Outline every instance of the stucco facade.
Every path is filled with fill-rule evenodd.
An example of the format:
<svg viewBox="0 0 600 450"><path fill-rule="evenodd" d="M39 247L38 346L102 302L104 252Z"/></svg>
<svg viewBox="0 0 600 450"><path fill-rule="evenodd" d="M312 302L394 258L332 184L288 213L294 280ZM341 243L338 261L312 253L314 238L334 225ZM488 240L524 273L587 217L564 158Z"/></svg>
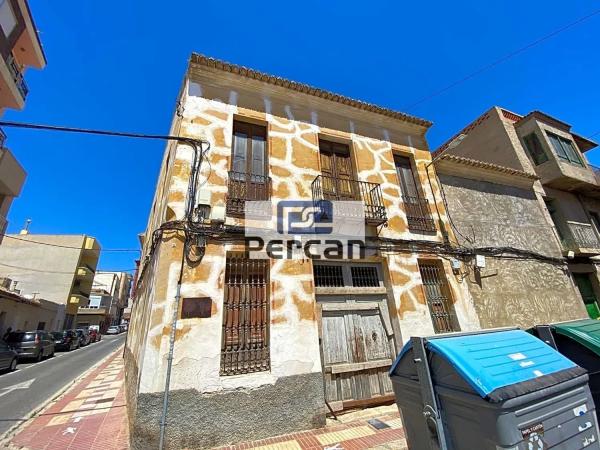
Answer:
<svg viewBox="0 0 600 450"><path fill-rule="evenodd" d="M497 167L473 167L472 162L443 155L436 163L436 171L444 190L448 210L459 233L455 233L461 245L475 247L510 247L560 260L562 259L562 249L555 237L553 227L547 220L539 200L533 188L536 178L523 172L508 174L499 171ZM568 271L566 261L543 260L524 255L522 260L511 257L486 257L485 267L480 270L471 265L463 275L472 295L481 324L484 328L508 326L530 327L536 324L549 323L585 317L586 313L581 297Z"/></svg>
<svg viewBox="0 0 600 450"><path fill-rule="evenodd" d="M425 167L432 160L424 136L428 122L235 66L193 55L179 100L171 132L176 135L209 141L211 146L200 172L201 188L196 202L210 205L211 220L224 221L225 225L244 225L243 219L226 214L235 122L240 121L265 126L272 202L284 199L312 200L312 182L321 174L320 141L325 139L349 146L354 177L380 185L388 226L367 226L367 234L410 241L412 247L396 252L378 252L361 263L376 265L381 281L377 287L352 289L359 302L375 296L377 301L364 303L379 310L391 348L390 358L410 336L435 333L419 267L426 261L441 269L456 324L462 331L479 328L478 318L465 283L451 271L449 262L419 243L443 243L447 220L434 176L429 184ZM209 317L178 320L170 388L169 417L178 417L167 426L167 442L170 447L204 448L251 438L256 438L322 425L325 415L323 347L319 346L324 330L325 311L334 294L348 297L350 291L342 288L326 290L315 285L313 260L269 260L268 333L269 370L232 376L222 374L222 346L226 266L229 252L245 249L239 244L208 240L202 261L195 265L183 264L181 292L182 298L210 298ZM165 231L151 256L149 252L154 233L164 222L183 219L193 152L188 145L172 143L167 147L158 181L155 198L144 239L141 273L133 307L126 350L126 378L133 447L146 448L156 443L165 381L171 324L183 250L181 231ZM412 166L420 195L435 228L425 233L410 229L394 160L399 156L405 156ZM184 424L203 423L202 430ZM344 407L345 401L338 401L333 407Z"/></svg>
<svg viewBox="0 0 600 450"><path fill-rule="evenodd" d="M600 285L598 277L598 256L600 252L600 186L597 169L588 163L584 153L596 148L596 143L572 131L570 125L543 112L535 111L523 116L499 107L493 107L476 119L433 153L437 159L446 154L469 158L502 166L507 169L519 171L536 177L528 190L532 203L525 211L540 210L546 226L539 235L522 228L515 228L516 223L507 223L504 239L521 245L525 248L561 258L565 273L552 276L548 266L544 271L541 265L520 270L514 265L504 271L515 272L514 280L525 277L523 288L533 287L530 297L533 317L553 321L586 316L600 317ZM485 200L472 198L468 203L461 202L451 214L460 216L463 208L480 210L479 202ZM573 295L567 295L566 284L562 289L557 286L568 279L577 287ZM556 310L548 316L549 304L537 296L544 292L548 295L544 297ZM529 214L519 213L518 219L525 226L530 218ZM513 194L505 193L511 207L518 207ZM449 189L460 198L463 194L450 183ZM503 299L497 298L495 307L504 310ZM490 229L485 233L492 238L497 237ZM564 292L565 296L556 296L555 292ZM524 320L514 316L517 324ZM553 286L549 291L543 286Z"/></svg>

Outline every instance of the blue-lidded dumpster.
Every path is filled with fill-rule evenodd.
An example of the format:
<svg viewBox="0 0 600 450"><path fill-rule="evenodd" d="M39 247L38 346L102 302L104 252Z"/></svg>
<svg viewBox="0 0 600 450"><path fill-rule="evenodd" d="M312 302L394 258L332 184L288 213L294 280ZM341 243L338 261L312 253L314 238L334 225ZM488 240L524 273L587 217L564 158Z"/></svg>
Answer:
<svg viewBox="0 0 600 450"><path fill-rule="evenodd" d="M485 330L474 333L455 333L424 338L414 337L405 345L390 370L396 400L402 415L409 448L413 450L453 450L548 449L562 450L581 449L600 449L597 419L589 388L586 371L531 334L517 329Z"/></svg>

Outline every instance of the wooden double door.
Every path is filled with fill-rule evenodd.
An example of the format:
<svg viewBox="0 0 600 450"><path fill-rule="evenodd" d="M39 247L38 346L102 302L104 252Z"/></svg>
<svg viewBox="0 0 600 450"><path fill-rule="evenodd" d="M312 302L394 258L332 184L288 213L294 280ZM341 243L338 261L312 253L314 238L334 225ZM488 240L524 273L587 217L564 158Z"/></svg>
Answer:
<svg viewBox="0 0 600 450"><path fill-rule="evenodd" d="M324 376L325 398L333 410L339 410L370 405L390 401L393 397L392 385L388 373L396 353L393 334L385 296L375 296L371 295L349 296L318 296L317 300L320 313L320 337Z"/></svg>
<svg viewBox="0 0 600 450"><path fill-rule="evenodd" d="M358 198L358 193L353 181L353 172L349 147L343 144L320 140L319 145L322 177L323 181L322 186L324 198L328 200L354 200Z"/></svg>

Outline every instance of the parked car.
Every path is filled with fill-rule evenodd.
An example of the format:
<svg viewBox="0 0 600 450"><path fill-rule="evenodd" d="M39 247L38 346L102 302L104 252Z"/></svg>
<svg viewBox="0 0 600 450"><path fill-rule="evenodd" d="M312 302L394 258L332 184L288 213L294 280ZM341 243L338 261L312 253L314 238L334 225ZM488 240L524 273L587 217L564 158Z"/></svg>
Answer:
<svg viewBox="0 0 600 450"><path fill-rule="evenodd" d="M122 324L120 325L119 326L120 332L124 332L127 331L128 328L126 324Z"/></svg>
<svg viewBox="0 0 600 450"><path fill-rule="evenodd" d="M16 351L10 347L6 342L0 340L0 370L6 370L13 371L16 369L18 356Z"/></svg>
<svg viewBox="0 0 600 450"><path fill-rule="evenodd" d="M37 330L35 331L21 331L11 332L6 339L7 344L17 352L19 359L32 358L36 359L39 363L44 357L50 356L54 356L55 348L54 337L49 333L42 330Z"/></svg>
<svg viewBox="0 0 600 450"><path fill-rule="evenodd" d="M70 351L79 348L79 338L75 330L66 330L53 332L52 333L53 338L54 336L55 350L61 350Z"/></svg>
<svg viewBox="0 0 600 450"><path fill-rule="evenodd" d="M107 329L106 334L109 335L115 335L120 333L120 331L119 326L111 326Z"/></svg>
<svg viewBox="0 0 600 450"><path fill-rule="evenodd" d="M90 329L89 331L90 339L92 343L97 342L101 340L101 335L98 330L94 329Z"/></svg>
<svg viewBox="0 0 600 450"><path fill-rule="evenodd" d="M87 329L77 329L76 332L79 338L80 345L81 347L89 345L91 341L90 340L90 335Z"/></svg>

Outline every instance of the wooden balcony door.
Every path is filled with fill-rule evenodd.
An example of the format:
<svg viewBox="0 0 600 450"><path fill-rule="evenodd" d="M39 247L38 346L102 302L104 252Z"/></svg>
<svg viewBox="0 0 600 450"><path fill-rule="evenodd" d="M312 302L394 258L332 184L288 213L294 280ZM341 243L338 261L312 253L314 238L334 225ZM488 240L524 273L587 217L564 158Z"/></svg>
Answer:
<svg viewBox="0 0 600 450"><path fill-rule="evenodd" d="M321 166L323 182L322 186L324 198L328 200L353 200L357 199L357 194L353 186L353 172L349 147L343 144L321 140L319 143Z"/></svg>

